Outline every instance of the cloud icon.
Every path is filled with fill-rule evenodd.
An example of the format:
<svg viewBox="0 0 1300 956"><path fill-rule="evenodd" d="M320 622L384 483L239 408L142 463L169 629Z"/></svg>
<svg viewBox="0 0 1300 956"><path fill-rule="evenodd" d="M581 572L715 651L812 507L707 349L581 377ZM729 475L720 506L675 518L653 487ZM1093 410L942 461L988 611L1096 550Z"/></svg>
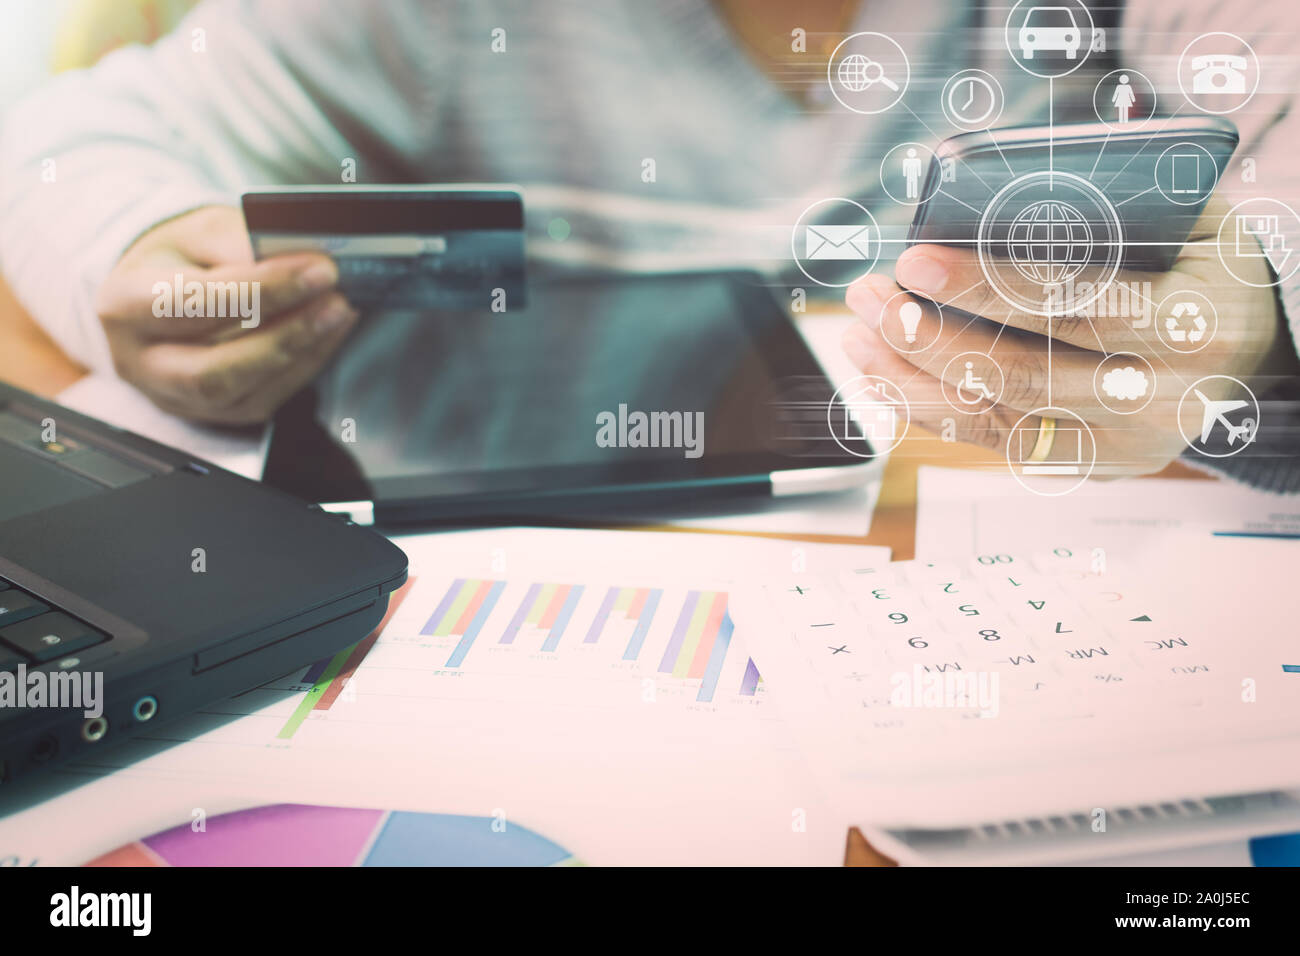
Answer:
<svg viewBox="0 0 1300 956"><path fill-rule="evenodd" d="M1115 368L1109 371L1103 376L1102 387L1106 394L1116 399L1123 400L1134 400L1146 395L1148 388L1148 381L1145 372L1131 366L1120 368Z"/></svg>

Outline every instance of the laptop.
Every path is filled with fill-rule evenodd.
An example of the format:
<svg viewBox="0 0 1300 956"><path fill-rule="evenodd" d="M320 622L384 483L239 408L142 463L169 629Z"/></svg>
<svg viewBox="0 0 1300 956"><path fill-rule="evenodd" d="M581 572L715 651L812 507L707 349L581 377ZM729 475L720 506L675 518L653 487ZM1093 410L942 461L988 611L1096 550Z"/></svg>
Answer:
<svg viewBox="0 0 1300 956"><path fill-rule="evenodd" d="M84 755L261 684L360 641L380 623L391 593L405 581L408 561L401 550L379 535L281 492L0 383L0 785L60 761Z"/></svg>

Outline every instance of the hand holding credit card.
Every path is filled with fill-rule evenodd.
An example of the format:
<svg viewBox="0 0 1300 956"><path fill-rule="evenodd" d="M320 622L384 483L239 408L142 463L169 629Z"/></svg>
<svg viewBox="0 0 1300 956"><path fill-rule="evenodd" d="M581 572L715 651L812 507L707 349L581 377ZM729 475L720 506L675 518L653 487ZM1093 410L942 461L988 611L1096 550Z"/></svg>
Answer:
<svg viewBox="0 0 1300 956"><path fill-rule="evenodd" d="M434 309L499 311L525 305L523 207L520 191L508 185L472 185L464 186L319 186L253 190L243 194L243 210L254 254L258 260L289 253L322 252L332 257L339 268L339 288L351 304L363 312Z"/></svg>

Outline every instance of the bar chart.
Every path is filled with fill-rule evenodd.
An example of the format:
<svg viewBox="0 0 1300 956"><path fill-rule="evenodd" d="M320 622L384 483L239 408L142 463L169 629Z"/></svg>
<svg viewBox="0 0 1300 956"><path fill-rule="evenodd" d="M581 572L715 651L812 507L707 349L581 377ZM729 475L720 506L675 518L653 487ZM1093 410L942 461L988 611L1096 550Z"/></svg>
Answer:
<svg viewBox="0 0 1300 956"><path fill-rule="evenodd" d="M702 679L697 698L701 702L712 701L727 653L734 627L727 611L728 595L724 592L692 590L688 593L659 666L659 671L678 679Z"/></svg>
<svg viewBox="0 0 1300 956"><path fill-rule="evenodd" d="M420 632L424 635L437 636L453 635L460 638L446 662L447 667L452 668L461 666L496 605L505 586L505 581L456 578Z"/></svg>
<svg viewBox="0 0 1300 956"><path fill-rule="evenodd" d="M513 644L519 636L521 629L544 635L541 651L554 653L572 617L575 609L585 590L584 586L534 583L529 588L505 631L499 640L500 644Z"/></svg>
<svg viewBox="0 0 1300 956"><path fill-rule="evenodd" d="M353 677L383 632L415 585L416 577L410 577L405 584L391 595L386 613L377 628L362 641L329 658L317 662L309 667L300 680L311 687L276 736L283 740L291 739L312 712L328 711Z"/></svg>
<svg viewBox="0 0 1300 956"><path fill-rule="evenodd" d="M626 661L634 661L638 659L663 594L663 589L620 587L615 586L608 589L584 639L584 644L595 644L610 631L617 631L619 622L623 623L623 630L631 630L621 658Z"/></svg>

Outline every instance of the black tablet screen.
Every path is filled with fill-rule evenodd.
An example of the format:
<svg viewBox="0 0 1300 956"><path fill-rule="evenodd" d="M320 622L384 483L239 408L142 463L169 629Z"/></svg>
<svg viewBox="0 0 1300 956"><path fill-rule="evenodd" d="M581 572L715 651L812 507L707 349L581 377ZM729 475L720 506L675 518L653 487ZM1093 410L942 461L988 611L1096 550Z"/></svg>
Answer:
<svg viewBox="0 0 1300 956"><path fill-rule="evenodd" d="M396 313L367 318L311 392L296 397L277 418L266 479L313 501L496 495L601 486L728 478L803 467L858 463L832 440L826 425L826 403L833 391L770 290L746 274L689 274L651 277L553 280L530 286L528 307L499 313Z"/></svg>

